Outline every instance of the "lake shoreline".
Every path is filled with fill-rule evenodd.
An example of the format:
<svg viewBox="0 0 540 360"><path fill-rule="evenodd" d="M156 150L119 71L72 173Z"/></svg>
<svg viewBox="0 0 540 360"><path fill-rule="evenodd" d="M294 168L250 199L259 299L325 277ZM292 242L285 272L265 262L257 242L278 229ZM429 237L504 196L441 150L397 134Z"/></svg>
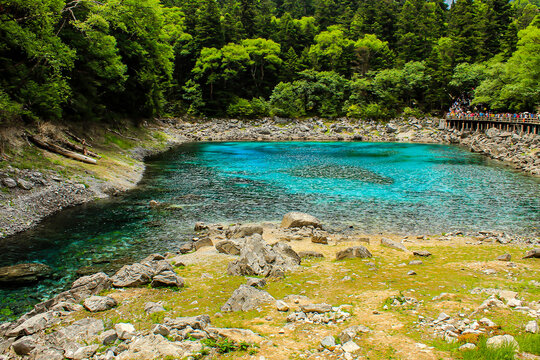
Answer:
<svg viewBox="0 0 540 360"><path fill-rule="evenodd" d="M101 273L83 277L74 282L71 288L40 304L14 322L0 324L0 353L11 359L24 358L38 359L46 355L53 358L125 359L182 358L197 356L201 359L222 358L219 342L228 341L228 353L239 358L287 359L299 355L307 359L343 359L359 353L383 360L388 346L404 359L435 359L459 353L458 347L466 343L475 351L481 337L491 338L504 334L516 339L525 355L535 349L527 346L527 334L537 332L540 302L534 297L540 265L531 244L506 244L498 238L465 236L458 234L447 236L372 236L328 230L319 219L305 213L287 213L280 223L255 223L230 225L196 223L198 238L179 254L152 254L137 263L127 265L111 276ZM473 330L477 337L466 337Z"/></svg>
<svg viewBox="0 0 540 360"><path fill-rule="evenodd" d="M124 155L133 163L119 169L111 167L104 169L114 175L103 178L88 175L88 171L82 169L75 175L76 181L34 170L9 169L0 173L2 178L21 179L26 182L35 181L31 189L9 188L2 194L0 224L0 239L34 227L43 219L65 208L89 202L99 198L118 195L125 191L135 188L142 178L145 170L145 159L187 142L266 141L350 141L448 144L461 146L470 151L479 153L532 176L540 176L540 136L536 135L523 136L491 129L487 131L472 133L465 131L439 129L439 120L435 118L396 120L383 124L372 122L353 122L342 119L331 122L320 119L305 120L269 119L246 121L231 119L217 119L203 122L191 119L165 119L151 125L152 130L158 130L166 135L166 140L151 140L142 147L138 146L124 151Z"/></svg>

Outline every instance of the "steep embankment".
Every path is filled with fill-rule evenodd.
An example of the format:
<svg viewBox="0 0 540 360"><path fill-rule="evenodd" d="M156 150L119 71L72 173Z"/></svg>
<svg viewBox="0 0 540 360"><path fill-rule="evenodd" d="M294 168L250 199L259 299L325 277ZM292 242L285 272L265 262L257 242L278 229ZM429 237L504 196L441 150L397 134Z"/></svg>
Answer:
<svg viewBox="0 0 540 360"><path fill-rule="evenodd" d="M97 126L87 129L70 129L82 137L88 138L93 150L102 156L96 165L81 163L44 150L40 150L23 141L19 141L11 159L1 163L0 178L0 238L32 227L45 217L67 207L115 194L133 188L140 180L144 172L144 156L162 151L182 142L191 141L365 141L437 143L450 143L463 145L473 151L482 153L494 159L504 161L516 168L531 174L540 175L540 135L521 135L490 129L485 134L438 129L439 119L421 119L398 120L385 124L370 122L352 122L344 118L330 122L323 119L313 119L292 121L277 118L252 121L221 119L209 121L186 121L179 119L168 119L136 127L125 127L119 131ZM60 133L66 128L49 125L35 130L46 133ZM18 138L24 139L20 129Z"/></svg>

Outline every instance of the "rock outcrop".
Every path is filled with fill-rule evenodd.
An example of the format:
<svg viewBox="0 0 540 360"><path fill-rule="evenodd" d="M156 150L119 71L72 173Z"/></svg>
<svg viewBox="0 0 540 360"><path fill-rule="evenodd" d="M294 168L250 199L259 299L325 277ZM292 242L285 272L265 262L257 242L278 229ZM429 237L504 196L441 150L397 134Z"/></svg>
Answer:
<svg viewBox="0 0 540 360"><path fill-rule="evenodd" d="M285 271L293 270L296 266L300 264L301 260L297 253L287 244L282 242L277 243L271 246L266 243L259 234L246 238L242 245L239 259L229 263L227 272L231 275L239 275L273 277L280 277L284 275Z"/></svg>
<svg viewBox="0 0 540 360"><path fill-rule="evenodd" d="M274 302L275 300L269 293L263 290L258 289L254 287L246 285L242 285L234 291L232 295L227 301L221 308L221 311L226 312L249 311L254 309L261 305L268 303Z"/></svg>
<svg viewBox="0 0 540 360"><path fill-rule="evenodd" d="M291 228L300 227L311 226L315 228L322 228L322 224L320 220L313 216L305 213L299 212L290 212L285 214L283 218L281 223L281 227L286 228Z"/></svg>

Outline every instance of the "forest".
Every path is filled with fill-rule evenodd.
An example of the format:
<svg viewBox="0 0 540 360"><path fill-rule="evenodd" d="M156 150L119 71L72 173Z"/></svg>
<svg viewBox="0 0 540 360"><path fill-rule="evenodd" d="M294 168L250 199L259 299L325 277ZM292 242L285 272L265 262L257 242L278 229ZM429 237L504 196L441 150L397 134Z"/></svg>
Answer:
<svg viewBox="0 0 540 360"><path fill-rule="evenodd" d="M386 119L401 115L442 114L458 98L469 98L473 107L501 112L537 111L540 104L540 0L457 0L449 5L441 0L76 0L0 0L0 123L29 122L37 120L106 121L117 118L141 118L183 116L252 118L270 116L298 118L316 116L328 118Z"/></svg>

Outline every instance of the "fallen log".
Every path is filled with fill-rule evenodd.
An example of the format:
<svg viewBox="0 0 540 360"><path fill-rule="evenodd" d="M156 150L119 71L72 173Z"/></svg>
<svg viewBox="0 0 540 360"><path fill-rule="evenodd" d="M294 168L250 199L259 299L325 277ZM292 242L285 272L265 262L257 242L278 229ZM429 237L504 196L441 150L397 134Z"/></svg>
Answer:
<svg viewBox="0 0 540 360"><path fill-rule="evenodd" d="M48 142L43 140L41 140L30 134L28 134L28 138L37 146L44 149L61 155L66 157L86 163L93 164L97 164L96 160L89 157L63 148L57 145Z"/></svg>
<svg viewBox="0 0 540 360"><path fill-rule="evenodd" d="M140 139L139 139L125 135L123 134L118 131L108 128L107 129L108 131L113 133L121 137L125 138L129 140L136 141L140 141Z"/></svg>
<svg viewBox="0 0 540 360"><path fill-rule="evenodd" d="M85 146L81 146L74 144L71 143L67 141L62 140L62 146L63 146L74 151L88 155L92 157L100 159L101 157L100 155L92 151L87 149Z"/></svg>

